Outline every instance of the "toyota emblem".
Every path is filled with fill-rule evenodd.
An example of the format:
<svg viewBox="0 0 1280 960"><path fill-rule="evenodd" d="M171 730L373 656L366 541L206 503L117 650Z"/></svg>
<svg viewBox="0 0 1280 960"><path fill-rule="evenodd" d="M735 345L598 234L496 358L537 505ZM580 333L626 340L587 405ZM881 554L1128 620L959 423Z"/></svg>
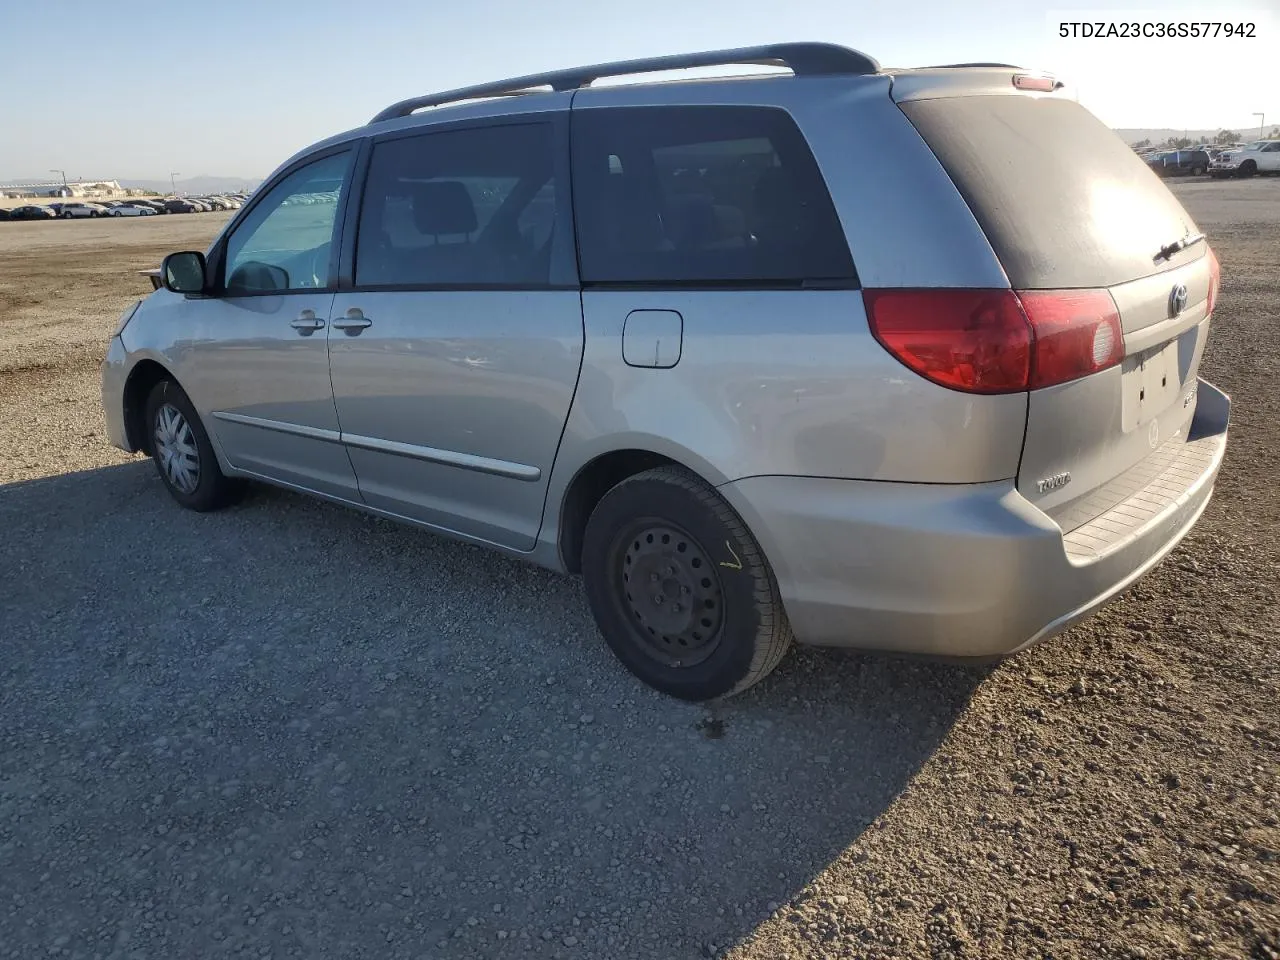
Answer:
<svg viewBox="0 0 1280 960"><path fill-rule="evenodd" d="M1171 318L1179 316L1186 307L1188 298L1188 292L1185 284L1177 284L1172 288L1169 299L1169 315Z"/></svg>

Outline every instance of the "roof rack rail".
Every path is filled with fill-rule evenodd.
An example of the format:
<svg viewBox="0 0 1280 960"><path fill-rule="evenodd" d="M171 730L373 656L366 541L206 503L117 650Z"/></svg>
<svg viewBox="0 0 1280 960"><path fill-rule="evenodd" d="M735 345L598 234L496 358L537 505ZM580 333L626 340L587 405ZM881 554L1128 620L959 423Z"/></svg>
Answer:
<svg viewBox="0 0 1280 960"><path fill-rule="evenodd" d="M1018 65L1006 63L992 62L968 62L964 63L958 63L934 65L921 69L977 68L999 68L1026 69Z"/></svg>
<svg viewBox="0 0 1280 960"><path fill-rule="evenodd" d="M877 61L861 52L835 44L816 42L774 44L614 62L531 75L456 89L400 101L379 112L370 122L375 123L408 116L418 109L473 99L534 92L534 88L550 86L553 91L577 90L601 78L712 66L743 65L780 66L790 68L796 76L874 74L880 70Z"/></svg>

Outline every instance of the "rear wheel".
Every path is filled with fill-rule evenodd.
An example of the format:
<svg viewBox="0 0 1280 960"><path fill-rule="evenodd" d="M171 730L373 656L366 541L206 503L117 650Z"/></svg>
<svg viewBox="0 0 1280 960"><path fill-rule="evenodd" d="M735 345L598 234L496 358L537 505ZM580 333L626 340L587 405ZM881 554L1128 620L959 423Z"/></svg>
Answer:
<svg viewBox="0 0 1280 960"><path fill-rule="evenodd" d="M65 219L72 219L73 215L69 212L64 213L60 216Z"/></svg>
<svg viewBox="0 0 1280 960"><path fill-rule="evenodd" d="M243 481L226 477L221 471L207 434L191 401L175 382L166 379L157 384L148 397L146 413L151 452L161 479L175 500L184 507L200 512L218 509L236 500L243 489Z"/></svg>
<svg viewBox="0 0 1280 960"><path fill-rule="evenodd" d="M732 695L754 684L774 669L790 646L792 636L775 579L756 540L726 502L709 485L681 467L660 467L626 479L604 495L589 519L584 537L582 565L587 596L597 623L611 649L629 670L650 686L681 699L700 701Z"/></svg>

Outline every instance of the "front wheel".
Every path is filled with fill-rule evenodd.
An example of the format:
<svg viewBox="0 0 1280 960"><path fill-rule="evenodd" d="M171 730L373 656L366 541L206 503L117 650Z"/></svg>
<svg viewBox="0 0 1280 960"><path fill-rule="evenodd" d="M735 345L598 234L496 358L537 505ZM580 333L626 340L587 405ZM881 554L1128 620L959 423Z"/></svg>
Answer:
<svg viewBox="0 0 1280 960"><path fill-rule="evenodd" d="M586 592L596 622L615 655L636 677L658 690L684 700L701 701L734 695L759 681L776 667L791 644L792 635L774 576L758 543L739 517L711 486L683 468L671 466L649 470L621 482L603 497L590 516L584 536L582 564Z"/></svg>
<svg viewBox="0 0 1280 960"><path fill-rule="evenodd" d="M146 421L149 431L151 453L162 481L176 501L183 506L199 512L215 510L232 503L242 490L243 482L225 476L221 470L207 434L191 401L176 383L165 379L155 386L149 396L146 407Z"/></svg>
<svg viewBox="0 0 1280 960"><path fill-rule="evenodd" d="M1243 163L1240 168L1240 175L1247 178L1255 175L1258 171L1256 162L1252 160L1248 160Z"/></svg>
<svg viewBox="0 0 1280 960"><path fill-rule="evenodd" d="M64 219L72 219L73 215L71 213L67 212L68 213L64 213L60 216Z"/></svg>

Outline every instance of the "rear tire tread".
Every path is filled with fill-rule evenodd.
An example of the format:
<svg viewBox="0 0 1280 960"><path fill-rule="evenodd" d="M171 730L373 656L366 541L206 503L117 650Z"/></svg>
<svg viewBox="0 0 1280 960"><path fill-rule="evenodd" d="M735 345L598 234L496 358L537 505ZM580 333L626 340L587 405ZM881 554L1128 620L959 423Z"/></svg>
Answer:
<svg viewBox="0 0 1280 960"><path fill-rule="evenodd" d="M664 482L683 489L692 495L698 503L728 529L739 550L744 572L749 572L753 579L752 595L759 619L751 663L747 671L731 689L710 699L717 700L732 697L759 682L776 668L792 645L793 634L782 603L775 577L755 538L735 511L710 485L687 469L679 466L661 466L636 474L622 481L609 492L624 491L629 486L645 482Z"/></svg>

